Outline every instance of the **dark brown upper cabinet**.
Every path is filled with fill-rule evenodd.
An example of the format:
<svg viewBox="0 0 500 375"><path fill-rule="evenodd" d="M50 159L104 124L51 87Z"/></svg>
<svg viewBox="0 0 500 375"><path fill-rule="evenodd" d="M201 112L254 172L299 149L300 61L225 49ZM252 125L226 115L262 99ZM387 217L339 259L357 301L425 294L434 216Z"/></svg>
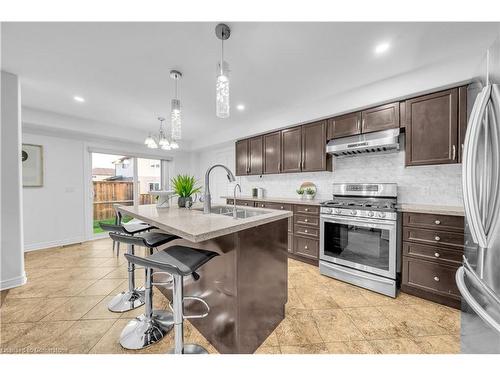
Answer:
<svg viewBox="0 0 500 375"><path fill-rule="evenodd" d="M327 156L325 147L326 145L326 121L321 121L302 126L302 161L301 170L309 172L312 171L322 171L326 170Z"/></svg>
<svg viewBox="0 0 500 375"><path fill-rule="evenodd" d="M385 130L395 128L399 128L400 124L400 108L399 102L388 104L365 110L361 112L361 133L365 133Z"/></svg>
<svg viewBox="0 0 500 375"><path fill-rule="evenodd" d="M248 174L248 140L244 139L246 140L241 140L236 142L235 150L236 158L236 175L241 176L239 175L244 175Z"/></svg>
<svg viewBox="0 0 500 375"><path fill-rule="evenodd" d="M281 145L282 149L281 156L281 172L300 172L302 165L302 129L301 125L296 127L292 128L281 131Z"/></svg>
<svg viewBox="0 0 500 375"><path fill-rule="evenodd" d="M409 166L439 164L458 163L458 151L457 147L458 141L458 88L453 89L447 90L411 99L406 101L406 165Z"/></svg>
<svg viewBox="0 0 500 375"><path fill-rule="evenodd" d="M281 132L278 131L273 133L264 135L263 137L264 157L264 167L263 174L275 174L280 172L281 168Z"/></svg>
<svg viewBox="0 0 500 375"><path fill-rule="evenodd" d="M328 119L328 123L327 138L329 140L334 138L338 138L348 136L359 134L361 133L361 112L355 112L335 117Z"/></svg>
<svg viewBox="0 0 500 375"><path fill-rule="evenodd" d="M263 139L261 135L253 138L242 140L236 142L236 175L259 175L263 173Z"/></svg>

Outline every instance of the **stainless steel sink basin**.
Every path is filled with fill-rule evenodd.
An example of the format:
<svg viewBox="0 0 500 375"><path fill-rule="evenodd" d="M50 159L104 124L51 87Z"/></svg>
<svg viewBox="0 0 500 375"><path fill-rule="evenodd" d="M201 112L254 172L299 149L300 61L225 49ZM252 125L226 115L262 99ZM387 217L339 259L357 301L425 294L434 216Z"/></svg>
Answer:
<svg viewBox="0 0 500 375"><path fill-rule="evenodd" d="M261 210L245 209L236 207L236 218L243 219L248 218L260 215L267 213L266 211ZM228 206L212 206L210 212L210 213L223 215L233 217L233 208ZM204 209L196 209L202 211Z"/></svg>

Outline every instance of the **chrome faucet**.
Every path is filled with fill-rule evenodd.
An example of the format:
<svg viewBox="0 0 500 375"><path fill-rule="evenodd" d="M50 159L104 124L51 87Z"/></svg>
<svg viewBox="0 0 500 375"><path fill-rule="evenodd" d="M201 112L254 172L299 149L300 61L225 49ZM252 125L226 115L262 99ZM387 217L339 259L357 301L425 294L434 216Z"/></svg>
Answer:
<svg viewBox="0 0 500 375"><path fill-rule="evenodd" d="M236 188L238 188L241 195L241 186L237 183L234 188L233 193L233 218L236 219L237 219L236 202Z"/></svg>
<svg viewBox="0 0 500 375"><path fill-rule="evenodd" d="M219 167L225 169L227 173L227 177L230 182L232 182L236 181L234 174L225 166L221 164L216 164L207 169L205 176L205 180L204 203L204 207L203 211L205 215L211 213L211 200L209 183L210 181L210 173L214 168Z"/></svg>

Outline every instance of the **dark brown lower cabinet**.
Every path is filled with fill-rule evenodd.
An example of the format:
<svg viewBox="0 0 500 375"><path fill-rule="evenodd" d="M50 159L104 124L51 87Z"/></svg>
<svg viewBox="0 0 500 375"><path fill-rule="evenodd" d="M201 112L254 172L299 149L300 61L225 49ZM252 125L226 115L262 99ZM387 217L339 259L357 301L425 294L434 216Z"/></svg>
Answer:
<svg viewBox="0 0 500 375"><path fill-rule="evenodd" d="M402 281L401 290L406 293L456 308L460 308L461 299L455 281L455 274L462 261L464 240L463 229L463 218L458 216L415 213L403 213L403 246L402 269ZM444 226L448 231L442 231Z"/></svg>

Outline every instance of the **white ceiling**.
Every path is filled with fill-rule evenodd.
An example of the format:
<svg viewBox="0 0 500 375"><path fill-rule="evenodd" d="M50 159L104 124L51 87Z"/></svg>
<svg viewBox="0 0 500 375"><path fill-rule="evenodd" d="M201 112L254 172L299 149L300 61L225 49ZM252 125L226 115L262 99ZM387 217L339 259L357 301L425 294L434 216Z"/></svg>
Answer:
<svg viewBox="0 0 500 375"><path fill-rule="evenodd" d="M232 114L229 119L218 119L215 115L215 71L220 52L220 42L214 35L215 23L3 23L2 28L2 69L19 75L22 83L22 101L25 106L147 131L157 129L156 115L168 115L174 85L168 73L174 67L183 73L180 88L183 111L183 135L185 140L192 141L219 134L243 124L250 127L268 116L283 113L321 98L334 95L430 66L472 55L480 56L498 33L498 24L488 23L228 23L233 31L231 37L225 44L226 59L230 65ZM390 51L381 56L374 56L374 47L383 40L391 43ZM86 103L78 103L73 100L74 95L85 97ZM247 109L240 113L235 108L238 103L244 103Z"/></svg>

